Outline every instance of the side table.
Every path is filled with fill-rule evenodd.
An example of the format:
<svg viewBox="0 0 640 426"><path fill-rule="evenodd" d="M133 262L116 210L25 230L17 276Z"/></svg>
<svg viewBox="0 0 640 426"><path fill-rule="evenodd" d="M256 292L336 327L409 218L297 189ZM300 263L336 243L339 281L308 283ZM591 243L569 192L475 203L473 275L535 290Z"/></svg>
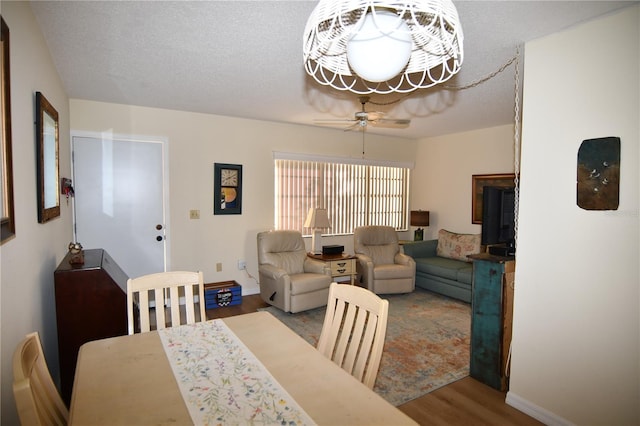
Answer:
<svg viewBox="0 0 640 426"><path fill-rule="evenodd" d="M331 274L332 278L344 276L350 276L350 284L354 285L355 278L357 274L356 267L356 261L357 257L354 255L343 254L337 255L328 255L308 253L308 257L322 261L328 264L331 270Z"/></svg>

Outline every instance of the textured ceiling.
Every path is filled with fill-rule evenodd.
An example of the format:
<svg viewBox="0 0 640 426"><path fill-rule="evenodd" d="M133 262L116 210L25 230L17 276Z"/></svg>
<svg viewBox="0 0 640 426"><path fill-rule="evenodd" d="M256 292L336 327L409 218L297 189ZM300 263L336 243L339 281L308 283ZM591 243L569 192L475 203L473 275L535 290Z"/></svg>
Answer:
<svg viewBox="0 0 640 426"><path fill-rule="evenodd" d="M172 109L271 121L314 125L314 119L350 119L360 107L357 96L321 86L305 73L302 62L302 35L306 21L316 3L308 0L288 1L56 1L31 1L31 7L41 28L68 95L72 98ZM516 46L637 2L607 1L455 1L463 27L465 56L462 71L446 85L461 87L477 81L496 71L516 54ZM370 132L410 138L433 136L506 124L514 120L514 68L512 64L492 79L466 90L437 87L418 91L405 98L400 95L371 96L374 103L387 105L368 105L366 109L385 112L387 118L409 118L413 121L408 129L388 129L368 128Z"/></svg>

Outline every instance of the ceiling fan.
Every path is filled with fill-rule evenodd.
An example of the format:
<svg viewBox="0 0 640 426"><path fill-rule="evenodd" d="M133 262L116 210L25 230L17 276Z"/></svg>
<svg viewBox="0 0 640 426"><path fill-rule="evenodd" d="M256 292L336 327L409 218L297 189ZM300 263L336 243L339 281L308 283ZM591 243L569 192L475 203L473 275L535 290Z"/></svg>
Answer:
<svg viewBox="0 0 640 426"><path fill-rule="evenodd" d="M359 129L365 130L368 125L372 125L373 127L388 128L407 128L410 123L410 119L390 119L384 118L384 112L366 111L365 105L370 101L370 96L359 96L359 100L362 106L360 111L355 112L353 119L344 119L336 120L332 119L324 120L314 120L315 124L326 125L341 125L348 124L348 127L344 129L345 131Z"/></svg>

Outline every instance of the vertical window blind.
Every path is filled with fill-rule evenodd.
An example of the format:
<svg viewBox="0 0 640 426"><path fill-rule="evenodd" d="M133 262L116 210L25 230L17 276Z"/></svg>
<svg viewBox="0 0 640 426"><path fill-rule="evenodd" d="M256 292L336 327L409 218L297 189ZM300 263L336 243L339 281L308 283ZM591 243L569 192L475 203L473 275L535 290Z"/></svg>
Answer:
<svg viewBox="0 0 640 426"><path fill-rule="evenodd" d="M391 226L398 230L407 230L409 174L409 168L360 164L282 159L275 159L275 228L298 230L306 236L311 231L303 227L309 208L326 208L332 227L326 233L330 235L351 234L356 227L370 225L382 225Z"/></svg>

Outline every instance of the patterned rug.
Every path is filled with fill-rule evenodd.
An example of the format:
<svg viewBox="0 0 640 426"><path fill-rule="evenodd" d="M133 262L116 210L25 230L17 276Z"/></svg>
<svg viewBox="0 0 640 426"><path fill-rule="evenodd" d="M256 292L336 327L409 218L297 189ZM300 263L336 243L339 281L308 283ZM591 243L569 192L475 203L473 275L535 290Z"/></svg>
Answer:
<svg viewBox="0 0 640 426"><path fill-rule="evenodd" d="M469 375L470 313L470 305L417 288L413 293L402 295L383 295L389 302L389 315L384 350L374 390L395 407ZM320 334L325 313L325 307L294 314L288 314L274 307L263 308L268 311L315 347Z"/></svg>

